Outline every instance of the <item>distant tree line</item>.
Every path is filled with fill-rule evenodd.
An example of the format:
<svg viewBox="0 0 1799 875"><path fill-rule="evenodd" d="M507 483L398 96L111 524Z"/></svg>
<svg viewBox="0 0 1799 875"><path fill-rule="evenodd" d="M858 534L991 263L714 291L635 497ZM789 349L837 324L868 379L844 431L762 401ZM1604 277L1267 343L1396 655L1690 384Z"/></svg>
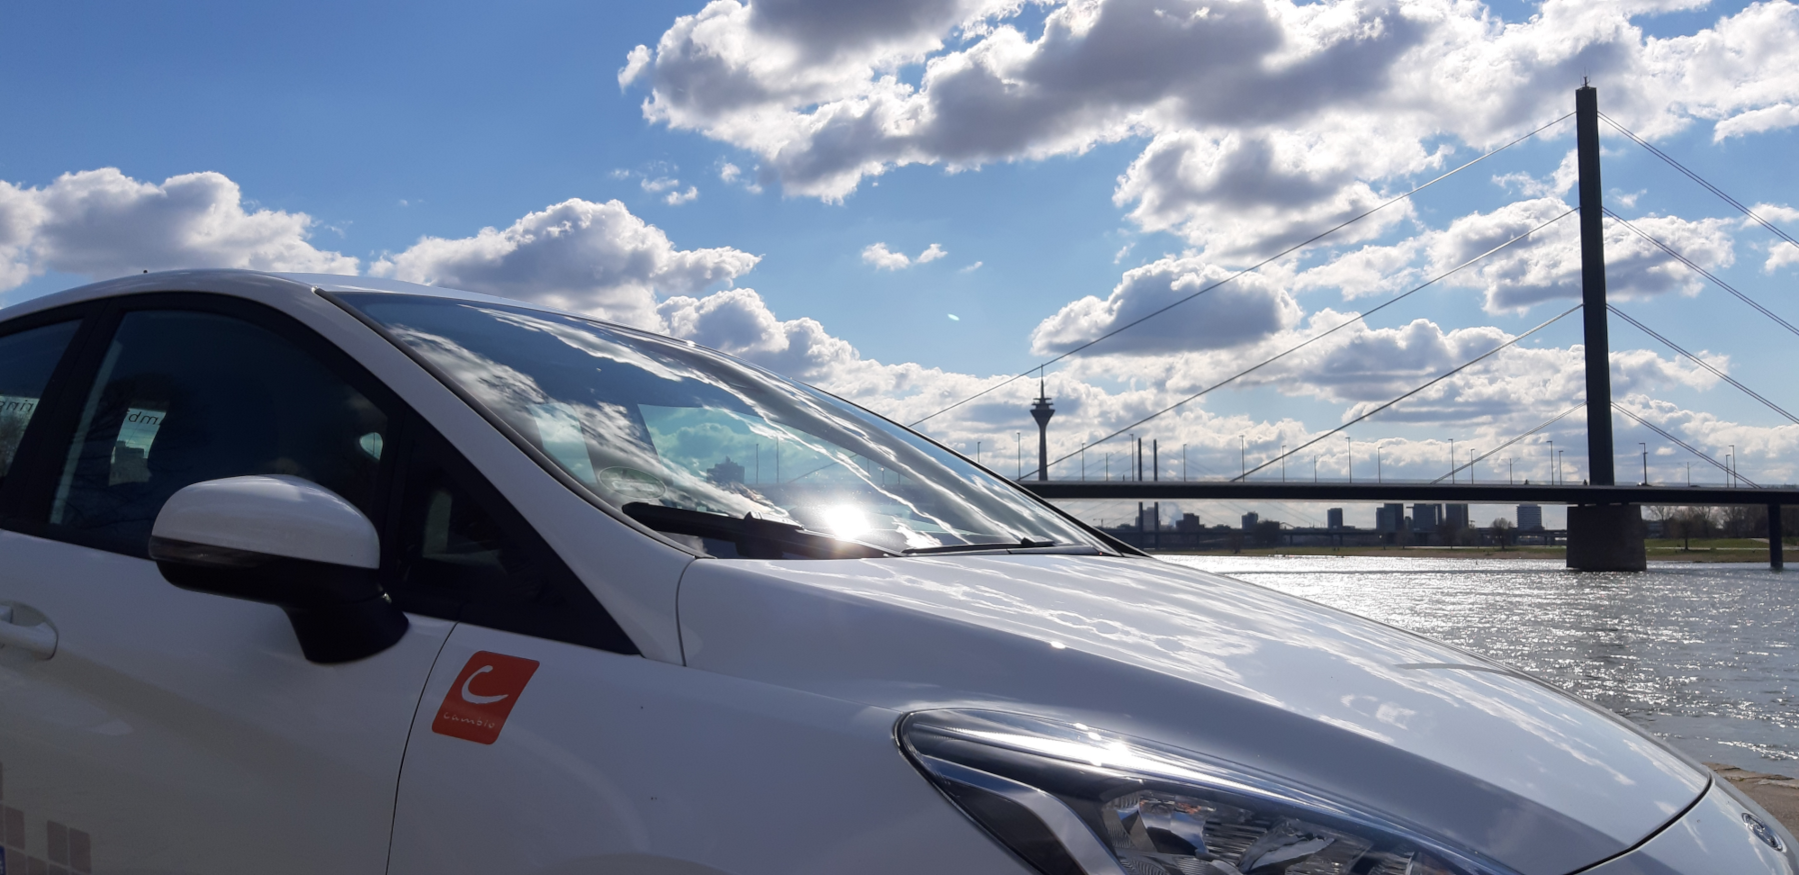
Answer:
<svg viewBox="0 0 1799 875"><path fill-rule="evenodd" d="M1688 542L1692 539L1725 538L1767 538L1767 508L1760 505L1710 507L1652 505L1646 507L1648 518L1662 522L1663 537ZM1799 536L1799 507L1781 513L1782 537Z"/></svg>

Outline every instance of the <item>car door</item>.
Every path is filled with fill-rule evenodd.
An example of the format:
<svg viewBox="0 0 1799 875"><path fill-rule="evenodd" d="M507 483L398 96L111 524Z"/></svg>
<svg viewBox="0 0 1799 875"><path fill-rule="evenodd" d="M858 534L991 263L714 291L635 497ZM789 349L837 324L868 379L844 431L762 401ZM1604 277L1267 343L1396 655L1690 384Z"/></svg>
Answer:
<svg viewBox="0 0 1799 875"><path fill-rule="evenodd" d="M0 611L10 612L11 627L45 634L47 645L0 647L0 788L6 872L381 873L386 869L394 796L406 738L422 686L453 623L420 615L394 647L366 659L327 666L306 661L280 608L177 589L165 581L146 552L150 528L164 499L190 483L242 474L289 474L313 480L349 500L380 526L394 467L383 452L403 413L398 403L345 355L273 309L230 297L180 295L127 298L91 315L81 337L62 322L0 336L0 408L42 396L27 424L0 417L0 458L11 462L0 487ZM66 331L60 368L52 362L55 339L45 331Z"/></svg>
<svg viewBox="0 0 1799 875"><path fill-rule="evenodd" d="M1021 871L922 780L895 748L892 733L897 713L642 658L559 557L477 469L432 432L422 430L395 450L403 475L384 541L394 549L392 594L402 608L459 619L435 667L414 721L396 803L391 875L465 872L714 874L733 873Z"/></svg>

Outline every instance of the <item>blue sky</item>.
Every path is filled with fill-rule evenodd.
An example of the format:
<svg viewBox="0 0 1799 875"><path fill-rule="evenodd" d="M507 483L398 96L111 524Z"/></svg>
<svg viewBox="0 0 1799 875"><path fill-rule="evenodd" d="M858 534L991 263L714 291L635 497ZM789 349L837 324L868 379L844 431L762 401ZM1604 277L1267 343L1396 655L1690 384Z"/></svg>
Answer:
<svg viewBox="0 0 1799 875"><path fill-rule="evenodd" d="M1325 228L1349 206L1402 190L1569 110L1580 74L1592 75L1605 109L1745 203L1798 206L1799 17L1791 3L1255 2L1207 4L1110 0L1080 6L912 0L878 4L772 0L768 2L472 5L16 4L0 16L0 293L10 302L142 267L233 266L371 271L547 301L717 344L907 420L1042 360L1049 351L1172 298L1171 287L1254 263L1268 239ZM1573 200L1553 179L1573 140L1567 124L1424 192L1371 237L1334 239L1259 274L1234 300L1130 331L1051 372L1059 455L1385 298L1341 283L1345 255L1378 256L1391 274L1422 276L1477 225L1524 201ZM1371 333L1244 388L1219 391L1140 432L1193 448L1193 472L1234 470L1240 435L1266 455L1315 435L1568 307L1550 240L1490 282L1434 287L1370 320ZM1358 444L1388 441L1387 474L1437 477L1449 441L1489 447L1574 404L1566 374L1580 336L1572 317L1526 342L1540 354L1502 356L1433 403L1395 409L1351 430ZM1720 454L1737 442L1745 474L1792 482L1799 428L1614 319L1621 396L1683 439ZM1612 208L1635 220L1653 216L1670 241L1791 321L1797 258L1768 267L1770 236L1640 149L1608 132L1605 179ZM1799 407L1789 359L1796 339L1741 304L1649 258L1617 281L1625 309L1791 410ZM926 429L954 446L1011 444L1029 391L1017 384ZM1620 418L1619 465L1648 440L1657 480L1681 480L1688 455ZM587 228L550 256L531 252L557 221ZM1536 438L1505 454L1536 471L1547 451ZM1574 456L1582 426L1572 419L1545 434ZM911 263L882 270L867 250L878 243ZM1333 448L1318 467L1340 479L1346 457ZM210 173L176 192L165 180ZM990 92L975 72L1013 83ZM1799 232L1799 215L1768 216Z"/></svg>

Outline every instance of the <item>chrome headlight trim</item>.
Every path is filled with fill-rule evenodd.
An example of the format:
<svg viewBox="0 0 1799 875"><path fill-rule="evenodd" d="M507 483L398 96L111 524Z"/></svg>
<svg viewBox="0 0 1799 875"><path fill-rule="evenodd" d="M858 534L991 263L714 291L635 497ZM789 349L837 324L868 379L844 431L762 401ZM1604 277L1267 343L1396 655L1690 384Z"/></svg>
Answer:
<svg viewBox="0 0 1799 875"><path fill-rule="evenodd" d="M1264 875L1271 873L1443 873L1447 875L1518 875L1513 869L1439 837L1424 828L1247 767L1085 725L997 711L948 709L909 713L896 724L896 738L903 752L958 808L1028 864L1051 875L1126 875L1149 872ZM1212 829L1234 834L1210 841ZM1227 829L1218 818L1234 818Z"/></svg>

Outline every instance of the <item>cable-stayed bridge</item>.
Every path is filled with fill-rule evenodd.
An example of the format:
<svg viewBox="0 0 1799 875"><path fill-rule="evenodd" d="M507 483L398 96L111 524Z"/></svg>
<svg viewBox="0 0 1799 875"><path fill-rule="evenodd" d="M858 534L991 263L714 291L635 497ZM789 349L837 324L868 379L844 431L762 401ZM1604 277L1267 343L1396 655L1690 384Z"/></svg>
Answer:
<svg viewBox="0 0 1799 875"><path fill-rule="evenodd" d="M1575 110L1387 201L1223 278L909 424L916 427L1017 381L1042 376L1048 367L1085 351L1335 234L1573 118L1576 127L1579 204L1364 311L1084 445L1082 450L1051 459L1046 430L1055 410L1043 391L1030 411L1039 428L1038 465L1018 478L1022 485L1049 499L1325 501L1430 501L1484 503L1561 503L1569 506L1569 567L1596 570L1643 568L1644 558L1640 504L1755 505L1767 507L1771 565L1782 567L1781 507L1799 503L1799 488L1763 486L1742 476L1732 458L1717 459L1611 399L1608 318L1613 315L1796 425L1798 417L1607 301L1604 235L1607 219L1632 233L1794 335L1799 329L1670 245L1605 207L1601 183L1599 129L1601 122L1671 166L1786 243L1799 248L1799 241L1662 151L1599 111L1596 89L1585 85L1576 91ZM1573 215L1580 224L1582 302L1401 394L1264 461L1228 479L1160 481L1158 464L1144 478L1141 440L1133 448L1135 476L1119 480L1050 480L1052 467L1096 445L1124 436L1217 390L1232 385L1521 242ZM1585 399L1547 421L1458 466L1452 454L1452 471L1433 482L1290 482L1256 474L1285 465L1289 459L1473 367L1578 312L1584 337ZM1589 474L1581 483L1474 483L1475 465L1585 409ZM1617 484L1612 426L1614 411L1724 473L1733 487L1676 487Z"/></svg>

